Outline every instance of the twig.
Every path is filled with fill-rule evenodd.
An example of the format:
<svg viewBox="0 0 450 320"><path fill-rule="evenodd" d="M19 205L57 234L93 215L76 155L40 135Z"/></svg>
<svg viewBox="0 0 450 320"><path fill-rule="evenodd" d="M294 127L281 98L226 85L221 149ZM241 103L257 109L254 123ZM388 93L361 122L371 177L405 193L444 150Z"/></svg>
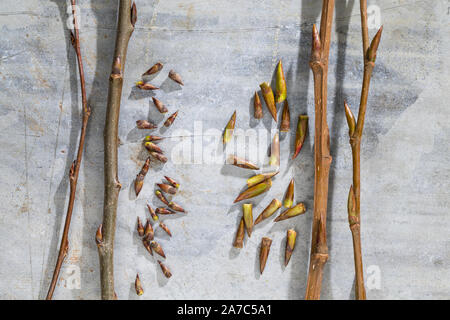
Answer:
<svg viewBox="0 0 450 320"><path fill-rule="evenodd" d="M356 122L353 114L348 104L345 102L345 110L349 131L350 143L352 151L353 169L353 184L350 188L348 202L348 213L349 225L352 233L354 254L355 274L355 298L359 300L366 300L366 294L364 286L360 230L360 147L368 96L370 81L376 58L376 53L380 40L382 31L381 27L369 45L367 18L367 0L360 0L361 21L363 48L364 72L361 97L357 122Z"/></svg>
<svg viewBox="0 0 450 320"><path fill-rule="evenodd" d="M329 169L331 164L332 158L330 154L329 139L329 131L327 121L327 84L328 62L334 6L334 0L323 0L320 30L320 37L315 25L313 27L313 40L310 63L314 78L315 112L315 157L314 208L312 231L310 261L305 299L309 300L314 299L320 299L321 288L323 272L323 268L328 258L328 250L326 236L327 201L328 191Z"/></svg>
<svg viewBox="0 0 450 320"><path fill-rule="evenodd" d="M120 0L118 16L119 15L113 64L110 77L104 134L104 191L104 200L103 221L99 236L97 236L97 243L100 261L101 285L101 296L103 300L111 300L115 299L113 266L113 254L117 207L118 197L121 185L118 179L118 127L124 70L128 45L129 40L133 32L137 16L135 3L131 4L131 0Z"/></svg>
<svg viewBox="0 0 450 320"><path fill-rule="evenodd" d="M76 15L76 0L71 0L72 9L72 13L74 21L74 29L71 33L71 41L76 53L78 63L82 100L83 115L82 116L82 124L78 149L76 158L73 162L69 172L70 191L69 202L67 210L64 228L59 251L57 260L52 279L46 298L47 300L51 300L54 292L59 275L61 267L67 254L69 245L68 236L72 215L78 178L82 159L86 130L91 111L91 110L87 103L87 98L85 86L85 81L83 65L81 53L79 34L79 28Z"/></svg>

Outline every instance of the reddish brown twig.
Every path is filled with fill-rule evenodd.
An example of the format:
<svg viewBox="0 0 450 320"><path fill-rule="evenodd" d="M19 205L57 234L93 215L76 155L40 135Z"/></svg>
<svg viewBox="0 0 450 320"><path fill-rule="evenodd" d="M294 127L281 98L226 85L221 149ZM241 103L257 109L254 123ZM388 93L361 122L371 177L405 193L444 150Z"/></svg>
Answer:
<svg viewBox="0 0 450 320"><path fill-rule="evenodd" d="M63 232L59 251L55 268L53 274L52 280L46 297L47 300L51 300L54 292L59 275L61 267L67 254L69 244L68 237L72 215L78 178L82 159L86 130L91 111L90 107L88 106L85 85L85 79L80 45L79 30L76 13L76 0L71 0L74 29L71 33L71 41L76 53L78 64L80 83L82 98L82 106L83 110L81 131L77 154L76 158L73 162L69 172L70 193L69 200Z"/></svg>
<svg viewBox="0 0 450 320"><path fill-rule="evenodd" d="M329 131L327 121L327 86L328 62L334 5L334 0L323 0L320 30L320 36L314 24L313 29L313 39L310 63L314 78L315 114L315 129L314 154L315 171L314 194L314 212L313 217L310 261L305 299L320 299L321 288L323 272L323 268L328 258L328 250L326 236L327 203L328 191L329 169L331 164L332 158L330 154L329 139Z"/></svg>
<svg viewBox="0 0 450 320"><path fill-rule="evenodd" d="M101 288L101 296L103 300L114 300L114 268L113 257L114 241L118 198L121 187L118 177L118 127L124 72L128 43L133 32L137 16L135 3L131 4L131 0L121 0L119 6L118 20L116 40L113 64L110 77L104 134L104 175L105 175L103 220L102 228L103 238L102 243L98 247L100 262Z"/></svg>
<svg viewBox="0 0 450 320"><path fill-rule="evenodd" d="M345 102L345 110L347 121L349 128L349 141L352 149L353 171L353 184L350 188L348 202L348 213L349 225L352 233L354 254L355 276L355 298L358 300L366 300L366 294L364 285L363 270L361 247L360 226L360 147L365 117L370 81L376 58L376 52L381 38L382 26L369 45L367 18L367 0L360 0L361 22L363 46L364 73L358 117L357 122L348 104Z"/></svg>

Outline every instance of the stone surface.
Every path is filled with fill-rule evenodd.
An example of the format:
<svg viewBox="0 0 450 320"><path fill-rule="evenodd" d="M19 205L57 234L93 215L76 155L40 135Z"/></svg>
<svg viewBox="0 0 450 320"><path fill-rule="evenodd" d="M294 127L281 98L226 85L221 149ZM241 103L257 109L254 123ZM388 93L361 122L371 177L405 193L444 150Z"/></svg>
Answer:
<svg viewBox="0 0 450 320"><path fill-rule="evenodd" d="M138 20L129 48L120 122L119 178L124 188L120 194L115 245L116 290L120 299L135 299L134 280L138 271L145 290L142 299L303 299L306 284L313 199L313 101L311 73L308 66L312 23L319 23L320 1L217 1L177 1L137 0ZM380 18L384 31L370 91L362 151L362 240L367 293L369 299L446 299L450 297L449 245L450 136L449 81L448 1L371 0L371 27ZM0 46L0 198L2 210L0 228L0 299L44 299L54 266L68 198L67 175L75 153L80 127L80 94L75 54L71 47L66 0L33 0L22 2L3 0L0 6L1 41ZM54 299L99 299L99 266L94 234L102 218L103 184L103 131L108 80L115 38L116 2L103 0L78 0L81 13L81 37L89 101L93 112L89 126L70 236L70 249ZM297 160L291 161L295 132L281 135L281 169L270 192L253 200L255 217L275 197L281 200L291 177L295 177L295 201L305 201L307 214L275 224L269 220L257 226L241 251L231 247L241 214L241 204L231 204L251 174L247 170L207 162L209 153L222 150L219 134L235 109L237 113L236 129L260 131L258 145L246 145L264 160L272 130L277 128L264 105L264 119L257 121L252 117L252 95L262 81L271 81L278 60L283 58L293 129L298 115L306 112L310 117L309 136ZM325 270L322 297L328 299L353 299L353 251L346 210L347 193L351 182L351 156L342 102L346 98L356 113L362 78L362 60L359 9L358 1L338 1L333 29L329 81L329 119L333 161L330 178L328 235L330 258ZM165 173L183 184L176 199L189 213L163 219L174 235L170 239L160 230L155 230L174 276L165 279L156 261L144 250L135 232L136 216L147 217L145 202L161 205L152 192ZM160 143L171 159L164 167L153 162L138 200L133 195L133 180L147 156L140 143L146 132L135 128L135 120L149 117L160 124L164 121L151 103L151 95L132 88L143 72L156 61L164 62L164 69L151 81L162 89L152 93L167 105L169 112L181 110L172 127L154 131L169 138ZM283 267L286 229L294 227L298 233L297 245L287 269ZM258 251L262 236L272 237L273 243L263 276L259 276ZM185 86L181 88L166 77L171 68L184 78ZM185 147L193 159L178 151Z"/></svg>

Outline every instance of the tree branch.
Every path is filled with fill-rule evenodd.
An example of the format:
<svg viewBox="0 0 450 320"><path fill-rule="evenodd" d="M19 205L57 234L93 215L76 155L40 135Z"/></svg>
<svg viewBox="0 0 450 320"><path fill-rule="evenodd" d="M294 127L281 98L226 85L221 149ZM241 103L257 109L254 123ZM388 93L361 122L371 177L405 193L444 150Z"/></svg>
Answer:
<svg viewBox="0 0 450 320"><path fill-rule="evenodd" d="M82 100L83 113L82 120L82 124L76 160L72 164L69 174L70 190L69 202L67 210L64 228L59 251L57 260L52 279L46 298L46 300L51 300L54 292L59 275L61 267L67 254L69 244L68 237L74 204L78 178L82 159L86 130L91 111L87 103L87 98L85 86L85 81L83 65L81 53L79 34L79 28L76 13L76 0L71 0L72 9L72 13L74 21L74 29L71 35L71 41L76 53L78 63Z"/></svg>
<svg viewBox="0 0 450 320"><path fill-rule="evenodd" d="M327 84L328 62L334 6L334 0L323 0L320 33L320 37L314 24L313 28L313 40L310 64L313 73L314 79L315 111L315 155L314 212L312 230L310 261L305 299L309 300L314 299L320 299L321 286L323 273L323 268L328 258L328 250L326 236L326 224L329 171L332 159L330 154L329 137L329 131L327 121Z"/></svg>
<svg viewBox="0 0 450 320"><path fill-rule="evenodd" d="M350 188L348 202L348 214L349 224L352 234L354 254L355 276L355 296L357 300L366 300L366 294L364 284L362 256L361 248L360 225L360 159L361 139L363 131L370 81L376 58L376 52L380 41L382 30L382 26L377 33L369 46L367 17L367 0L360 0L361 20L363 47L364 72L360 103L357 122L355 124L355 118L348 104L345 102L345 110L349 131L350 143L352 151L353 173L353 184Z"/></svg>
<svg viewBox="0 0 450 320"><path fill-rule="evenodd" d="M115 48L114 58L109 83L109 87L104 134L104 176L105 182L103 220L102 227L99 229L101 234L96 236L100 262L101 284L101 295L103 300L110 300L115 299L113 265L113 254L117 207L118 197L121 185L118 179L118 127L123 80L124 69L128 45L129 40L134 30L134 26L137 18L135 3L131 4L131 0L120 0L119 9L119 15Z"/></svg>

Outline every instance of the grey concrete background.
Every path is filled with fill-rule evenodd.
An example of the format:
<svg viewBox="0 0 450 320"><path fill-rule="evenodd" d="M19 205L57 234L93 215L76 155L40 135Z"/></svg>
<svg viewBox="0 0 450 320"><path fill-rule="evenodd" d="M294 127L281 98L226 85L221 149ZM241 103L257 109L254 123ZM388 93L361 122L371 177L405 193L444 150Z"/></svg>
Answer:
<svg viewBox="0 0 450 320"><path fill-rule="evenodd" d="M123 186L119 201L115 254L116 290L120 299L135 299L133 284L136 272L140 274L146 291L141 299L303 299L306 284L313 196L313 146L312 141L313 107L312 80L308 65L312 22L319 22L320 1L307 0L209 1L179 1L137 0L138 22L130 43L124 86L120 124L120 180ZM450 143L449 75L449 1L369 0L369 4L379 5L384 32L370 91L362 151L362 240L368 299L448 299L450 295L449 187ZM68 18L66 0L31 0L23 2L3 0L0 5L0 175L1 222L0 227L0 299L42 299L46 293L54 266L68 198L67 176L77 144L80 125L80 96L76 62L66 22ZM310 114L310 133L298 160L289 161L295 134L293 130L282 138L281 171L269 193L253 200L255 216L275 197L281 199L290 178L296 177L295 199L306 203L308 210L305 215L275 225L270 221L259 226L240 252L231 246L242 210L231 203L250 175L247 171L222 165L174 164L177 155L170 152L182 141L200 140L200 146L219 147L219 142L194 135L194 121L201 121L203 133L210 129L222 130L234 109L238 112L236 128L275 129L267 111L262 122L251 117L251 99L260 82L271 80L276 62L281 58L284 64L293 126L298 113ZM70 236L70 251L55 294L56 299L99 299L99 268L94 233L102 218L103 180L103 131L108 78L115 38L116 0L78 0L81 11L81 37L89 100L92 109ZM351 237L347 222L346 201L351 178L351 159L342 101L347 99L355 111L359 100L362 71L359 1L337 0L336 17L333 27L329 82L329 119L333 160L330 182L328 233L330 258L325 270L322 296L326 299L353 299L353 258ZM159 134L168 136L184 128L186 133L160 143L172 158L165 166L153 164L140 197L134 200L131 185L146 156L139 141L146 133L136 130L134 121L147 116L162 124L150 101L150 96L133 89L134 83L145 69L157 61L165 63L164 70L151 82L163 88L155 93L172 111L179 109L180 113L172 128ZM175 199L189 211L188 215L164 219L174 235L170 239L157 229L156 234L168 256L167 263L174 275L169 281L164 278L155 260L145 252L135 234L135 216L148 217L145 206L147 200L157 205L153 195L153 186L164 174L180 179L183 187ZM286 228L295 227L300 235L289 267L282 267ZM258 248L261 237L272 236L273 243L265 272L261 277L258 272ZM179 72L187 85L181 89L167 80L167 73L172 67ZM198 159L201 151L192 151Z"/></svg>

